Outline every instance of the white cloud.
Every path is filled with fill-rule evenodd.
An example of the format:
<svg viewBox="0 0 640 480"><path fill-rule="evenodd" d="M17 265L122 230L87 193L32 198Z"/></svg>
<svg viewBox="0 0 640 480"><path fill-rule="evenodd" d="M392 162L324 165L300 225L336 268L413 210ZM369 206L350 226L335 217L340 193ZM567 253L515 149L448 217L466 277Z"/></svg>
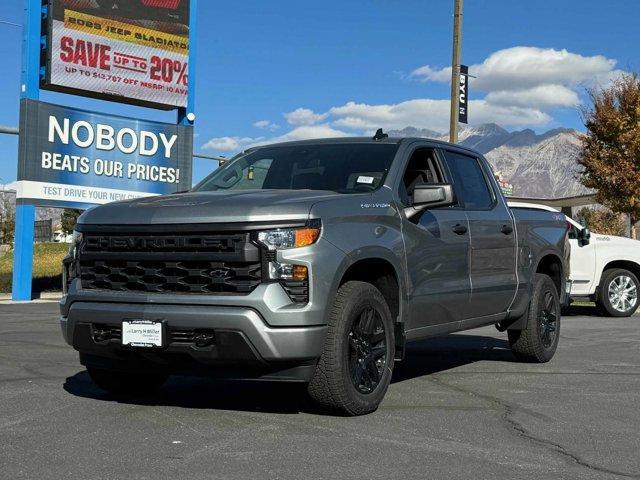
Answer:
<svg viewBox="0 0 640 480"><path fill-rule="evenodd" d="M487 91L522 89L551 84L562 85L575 85L581 82L612 71L615 67L616 61L600 55L587 57L564 50L546 49L531 47L515 47L492 53L482 64L471 67L470 72L478 77L474 82L480 90Z"/></svg>
<svg viewBox="0 0 640 480"><path fill-rule="evenodd" d="M581 82L590 80L602 75L606 75L614 70L617 61L598 55L589 57L569 52L565 49L559 50L520 46L501 50L494 52L481 63L469 67L470 74L476 76L473 80L474 87L485 92L526 89L544 85L576 85ZM434 81L445 82L450 80L452 68L434 69L428 65L414 70L411 75L425 81Z"/></svg>
<svg viewBox="0 0 640 480"><path fill-rule="evenodd" d="M414 99L396 104L373 105L351 102L339 107L332 108L330 112L334 120L333 125L352 129L369 131L377 128L392 129L401 129L407 126L430 129L442 132L448 131L449 112L450 106L449 100L419 99ZM474 123L482 123L493 122L503 125L513 126L538 125L547 123L552 119L549 115L536 108L525 108L517 106L498 105L490 103L484 100L471 100L469 110L473 113Z"/></svg>
<svg viewBox="0 0 640 480"><path fill-rule="evenodd" d="M471 80L471 92L480 91L488 93L485 99L488 103L505 106L530 107L541 109L576 106L579 102L578 90L585 85L606 84L619 75L620 71L615 69L616 61L600 55L586 56L557 49L521 46L495 51L481 63L469 66L470 74L476 77ZM411 75L422 81L449 82L451 77L451 67L436 69L427 65L414 70Z"/></svg>
<svg viewBox="0 0 640 480"><path fill-rule="evenodd" d="M609 86L614 82L620 79L626 72L623 70L617 69L610 72L607 72L596 76L592 79L585 80L583 83L588 87L592 87L605 88Z"/></svg>
<svg viewBox="0 0 640 480"><path fill-rule="evenodd" d="M279 125L268 120L261 120L254 123L253 126L260 129L264 130L268 130L272 132L274 132L280 129L280 125Z"/></svg>
<svg viewBox="0 0 640 480"><path fill-rule="evenodd" d="M539 108L568 107L577 106L580 102L579 97L577 92L565 86L564 85L543 85L520 91L516 90L506 90L491 92L484 99L489 103L497 105Z"/></svg>
<svg viewBox="0 0 640 480"><path fill-rule="evenodd" d="M236 153L251 147L283 142L321 138L330 138L350 136L354 135L334 128L328 124L317 125L299 126L287 133L279 136L270 138L262 137L257 138L245 137L223 137L213 138L202 147L203 149L212 150L220 152L232 152Z"/></svg>
<svg viewBox="0 0 640 480"><path fill-rule="evenodd" d="M422 81L449 82L451 78L452 72L451 67L447 67L442 69L435 69L430 66L426 65L415 69L411 74L412 77L416 77Z"/></svg>
<svg viewBox="0 0 640 480"><path fill-rule="evenodd" d="M203 145L201 149L212 150L220 152L235 152L240 151L248 146L257 142L261 141L263 137L258 138L244 137L240 137L236 136L232 137L219 137L213 138Z"/></svg>
<svg viewBox="0 0 640 480"><path fill-rule="evenodd" d="M282 142L304 140L322 138L332 138L354 135L334 128L328 124L320 124L316 125L312 125L300 126L283 135L267 139L261 139L248 146L263 145Z"/></svg>
<svg viewBox="0 0 640 480"><path fill-rule="evenodd" d="M284 116L288 123L294 126L305 126L314 125L325 120L329 114L318 114L309 109L305 108L299 108L291 112L285 113Z"/></svg>

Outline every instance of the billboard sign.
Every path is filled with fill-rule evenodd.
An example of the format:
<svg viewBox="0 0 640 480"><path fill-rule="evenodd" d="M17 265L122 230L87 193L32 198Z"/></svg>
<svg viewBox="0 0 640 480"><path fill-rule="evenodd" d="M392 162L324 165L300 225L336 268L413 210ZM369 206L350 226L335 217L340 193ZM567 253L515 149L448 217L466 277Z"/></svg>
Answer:
<svg viewBox="0 0 640 480"><path fill-rule="evenodd" d="M460 72L459 95L459 122L466 124L468 123L468 107L469 85L469 77L468 66L460 65Z"/></svg>
<svg viewBox="0 0 640 480"><path fill-rule="evenodd" d="M187 106L189 61L190 0L49 0L49 23L45 88L81 95L170 109Z"/></svg>
<svg viewBox="0 0 640 480"><path fill-rule="evenodd" d="M191 175L193 140L192 127L133 119L78 110L23 98L21 102L21 115L17 198L23 203L37 205L86 207L114 201L187 190L191 187Z"/></svg>

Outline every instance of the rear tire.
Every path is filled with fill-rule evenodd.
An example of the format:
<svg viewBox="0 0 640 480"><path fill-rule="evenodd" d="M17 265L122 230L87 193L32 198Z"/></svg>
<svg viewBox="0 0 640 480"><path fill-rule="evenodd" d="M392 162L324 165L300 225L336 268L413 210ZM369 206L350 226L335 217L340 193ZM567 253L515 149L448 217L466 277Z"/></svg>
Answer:
<svg viewBox="0 0 640 480"><path fill-rule="evenodd" d="M522 330L508 330L508 338L512 352L519 361L531 363L546 363L552 359L556 351L559 339L560 329L561 309L559 297L556 287L550 277L542 274L533 274L533 290L527 315L527 327Z"/></svg>
<svg viewBox="0 0 640 480"><path fill-rule="evenodd" d="M140 395L154 393L166 382L168 375L160 374L137 374L115 371L92 367L86 367L89 375L95 384L102 389L110 393L119 394L136 394Z"/></svg>
<svg viewBox="0 0 640 480"><path fill-rule="evenodd" d="M351 416L367 414L376 410L385 395L391 379L395 355L394 328L393 319L389 308L380 291L370 284L357 281L350 281L341 286L338 291L330 313L324 349L308 387L308 393L316 404L338 413Z"/></svg>
<svg viewBox="0 0 640 480"><path fill-rule="evenodd" d="M638 297L640 288L640 283L635 275L631 272L625 269L613 268L604 271L598 288L597 303L598 307L608 316L615 317L628 317L634 314L638 308L640 302Z"/></svg>

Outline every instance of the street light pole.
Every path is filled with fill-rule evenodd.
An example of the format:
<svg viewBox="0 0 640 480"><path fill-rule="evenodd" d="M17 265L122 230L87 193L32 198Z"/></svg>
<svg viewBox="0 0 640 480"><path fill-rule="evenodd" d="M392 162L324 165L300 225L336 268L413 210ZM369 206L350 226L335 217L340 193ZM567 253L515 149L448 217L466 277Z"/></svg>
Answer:
<svg viewBox="0 0 640 480"><path fill-rule="evenodd" d="M450 143L458 143L458 123L460 72L460 64L462 37L462 18L463 0L454 0L454 19L453 42L452 72L451 91L450 129Z"/></svg>

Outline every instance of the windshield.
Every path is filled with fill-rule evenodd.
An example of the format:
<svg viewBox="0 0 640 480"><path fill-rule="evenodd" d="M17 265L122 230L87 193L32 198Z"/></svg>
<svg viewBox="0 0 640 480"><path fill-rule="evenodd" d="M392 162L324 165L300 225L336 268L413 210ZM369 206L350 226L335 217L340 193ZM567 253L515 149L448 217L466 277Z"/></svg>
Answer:
<svg viewBox="0 0 640 480"><path fill-rule="evenodd" d="M398 148L398 144L370 144L346 143L342 144L282 146L261 148L239 156L211 174L195 187L193 191L240 190L257 189L322 190L348 194L373 191L381 186L384 180Z"/></svg>

